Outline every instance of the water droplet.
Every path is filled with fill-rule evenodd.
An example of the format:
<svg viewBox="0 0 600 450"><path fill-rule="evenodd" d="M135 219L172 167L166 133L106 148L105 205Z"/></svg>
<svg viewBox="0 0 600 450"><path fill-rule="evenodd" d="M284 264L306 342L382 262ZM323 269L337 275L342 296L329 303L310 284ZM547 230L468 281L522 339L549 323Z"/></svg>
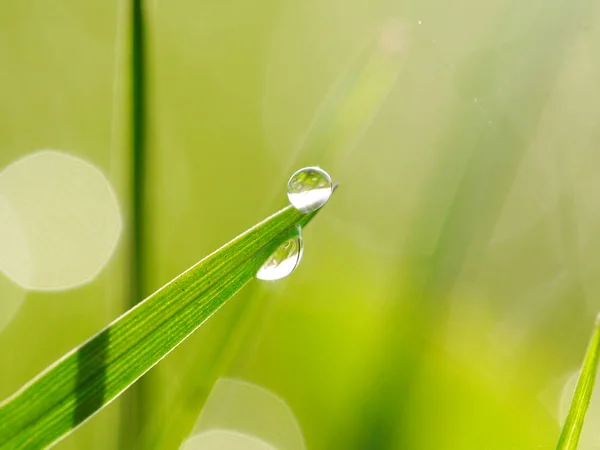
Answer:
<svg viewBox="0 0 600 450"><path fill-rule="evenodd" d="M287 191L289 201L295 208L301 212L306 213L313 211L323 206L329 199L333 191L332 181L330 175L325 171L317 167L307 167L297 171L293 174L288 182Z"/></svg>
<svg viewBox="0 0 600 450"><path fill-rule="evenodd" d="M256 277L262 280L278 280L291 274L301 261L303 250L303 244L302 237L299 235L286 241L277 248L257 272Z"/></svg>

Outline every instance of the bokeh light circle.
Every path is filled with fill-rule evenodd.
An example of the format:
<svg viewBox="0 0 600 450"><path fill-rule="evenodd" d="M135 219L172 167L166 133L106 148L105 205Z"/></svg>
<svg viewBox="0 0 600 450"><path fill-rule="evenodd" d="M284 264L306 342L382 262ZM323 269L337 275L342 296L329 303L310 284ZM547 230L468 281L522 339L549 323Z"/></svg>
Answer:
<svg viewBox="0 0 600 450"><path fill-rule="evenodd" d="M2 293L0 300L0 332L12 321L26 297L26 291L2 274L3 269L2 264L2 255L14 255L20 259L19 263L24 267L30 269L31 263L29 251L26 238L20 218L10 202L0 193L0 293Z"/></svg>
<svg viewBox="0 0 600 450"><path fill-rule="evenodd" d="M12 321L18 312L26 297L26 291L15 284L1 273L0 274L0 291L2 295L0 299L0 332Z"/></svg>
<svg viewBox="0 0 600 450"><path fill-rule="evenodd" d="M306 450L304 437L293 411L281 397L262 387L246 381L232 378L220 378L215 384L198 418L192 436L185 442L201 442L206 446L184 446L185 449L206 448L223 448L257 450L268 450L272 449L285 450ZM232 446L211 447L206 442L223 442L222 439L236 441L239 446Z"/></svg>
<svg viewBox="0 0 600 450"><path fill-rule="evenodd" d="M186 440L180 448L183 450L221 450L225 449L230 450L277 450L276 448L258 438L234 431L221 429L216 429L201 433L196 435Z"/></svg>
<svg viewBox="0 0 600 450"><path fill-rule="evenodd" d="M102 172L91 164L79 158L55 150L43 150L31 154L7 166L0 174L0 195L3 199L0 210L10 212L0 217L0 268L12 281L25 288L35 290L59 290L71 288L93 280L110 259L121 233L122 225L117 199L112 187Z"/></svg>

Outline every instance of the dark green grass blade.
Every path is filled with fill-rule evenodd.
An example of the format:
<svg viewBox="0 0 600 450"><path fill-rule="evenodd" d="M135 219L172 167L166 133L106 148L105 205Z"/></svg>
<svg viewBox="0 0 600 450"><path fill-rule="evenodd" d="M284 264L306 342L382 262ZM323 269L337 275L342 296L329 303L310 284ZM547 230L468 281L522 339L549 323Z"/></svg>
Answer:
<svg viewBox="0 0 600 450"><path fill-rule="evenodd" d="M254 277L256 272L274 249L300 227L306 225L316 213L302 214L289 205L242 234L183 273L123 315L90 339L67 354L40 374L0 405L0 449L41 448L55 443L113 400L164 357L196 329L222 305Z"/></svg>
<svg viewBox="0 0 600 450"><path fill-rule="evenodd" d="M146 127L148 112L146 80L146 46L145 15L143 0L130 0L131 42L131 57L129 69L130 89L131 163L131 206L129 263L130 267L130 291L126 301L126 310L135 305L150 292L145 281L146 271L146 213L145 209L147 202L146 182L147 166L147 138ZM121 403L122 411L120 429L120 448L126 449L131 447L147 418L151 406L148 402L148 380L143 379L126 395Z"/></svg>
<svg viewBox="0 0 600 450"><path fill-rule="evenodd" d="M590 341L585 357L582 368L573 397L570 409L558 442L557 450L576 450L586 414L592 394L597 373L597 370L600 357L600 315L596 321L595 328Z"/></svg>

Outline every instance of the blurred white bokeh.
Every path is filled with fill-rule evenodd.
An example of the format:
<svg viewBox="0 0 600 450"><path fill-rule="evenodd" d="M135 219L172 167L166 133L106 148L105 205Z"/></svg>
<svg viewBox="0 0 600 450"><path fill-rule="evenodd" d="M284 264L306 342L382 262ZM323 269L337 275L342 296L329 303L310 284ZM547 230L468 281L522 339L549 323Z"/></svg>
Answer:
<svg viewBox="0 0 600 450"><path fill-rule="evenodd" d="M12 282L10 280L0 273L0 291L3 295L0 299L0 332L9 324L16 315L26 297L26 291L21 288Z"/></svg>
<svg viewBox="0 0 600 450"><path fill-rule="evenodd" d="M26 291L17 285L1 273L4 270L3 265L4 255L14 255L13 257L18 259L17 263L28 270L31 268L31 261L27 242L19 216L14 209L9 201L0 193L0 291L2 295L0 299L0 332L12 321L26 297Z"/></svg>
<svg viewBox="0 0 600 450"><path fill-rule="evenodd" d="M221 378L215 384L196 423L192 436L181 445L183 449L200 448L204 449L221 448L236 450L249 449L305 450L304 438L298 423L292 411L283 399L271 392L257 385L237 379ZM221 446L209 446L221 442ZM230 441L230 445L222 444ZM197 446L200 441L203 445ZM236 442L237 446L232 445Z"/></svg>
<svg viewBox="0 0 600 450"><path fill-rule="evenodd" d="M215 429L194 436L186 440L181 447L182 450L273 450L277 450L276 448L257 438L233 431L227 430Z"/></svg>
<svg viewBox="0 0 600 450"><path fill-rule="evenodd" d="M30 250L28 244L25 227L21 217L11 203L0 189L0 269L10 275L14 268L23 273L32 273L33 269Z"/></svg>
<svg viewBox="0 0 600 450"><path fill-rule="evenodd" d="M115 248L121 232L121 218L116 196L110 184L101 171L91 164L83 160L58 151L44 150L29 155L7 166L0 174L0 269L11 279L24 288L36 290L59 290L71 288L93 280L107 263Z"/></svg>

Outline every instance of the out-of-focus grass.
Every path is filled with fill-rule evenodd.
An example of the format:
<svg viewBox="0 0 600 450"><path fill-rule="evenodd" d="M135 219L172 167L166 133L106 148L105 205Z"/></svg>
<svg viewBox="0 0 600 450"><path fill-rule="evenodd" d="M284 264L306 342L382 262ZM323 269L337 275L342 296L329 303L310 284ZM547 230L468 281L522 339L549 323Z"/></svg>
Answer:
<svg viewBox="0 0 600 450"><path fill-rule="evenodd" d="M535 27L528 34L502 47L487 49L457 68L458 77L469 80L470 99L476 104L458 105L437 144L443 154L421 200L422 209L413 222L407 245L415 248L398 266L409 268L409 279L401 278L397 286L398 293L388 326L390 333L387 344L390 357L381 368L383 375L369 383L365 395L365 406L355 425L357 432L349 438L346 448L411 448L415 445L412 398L422 376L428 353L441 344L432 342L432 330L440 329L448 318L452 291L460 277L475 272L481 256L487 250L503 206L512 187L521 161L537 130L537 126L554 86L570 41L576 37L581 20L590 9L592 3L583 1L578 4L565 4L540 17ZM436 244L429 256L420 254L433 224L439 224ZM498 434L486 444L504 448L508 443L498 426ZM500 22L490 34L502 36L509 25ZM479 438L475 435L464 439L475 444ZM523 75L517 81L513 77L516 70ZM519 7L508 5L507 12ZM479 101L486 103L479 109Z"/></svg>
<svg viewBox="0 0 600 450"><path fill-rule="evenodd" d="M130 50L130 62L126 70L115 75L128 78L130 93L130 112L129 110L131 167L130 174L131 186L129 250L129 297L125 303L126 309L133 306L147 295L146 268L147 241L146 212L149 201L147 194L148 121L150 115L147 84L147 13L143 0L131 0L129 4L130 34L122 45ZM146 412L152 407L147 401L151 387L151 374L147 374L125 394L122 403L121 426L120 439L122 448L131 448L139 438L143 425L147 420Z"/></svg>
<svg viewBox="0 0 600 450"><path fill-rule="evenodd" d="M569 412L561 433L557 446L557 450L575 450L577 449L587 410L589 406L596 378L600 356L600 317L597 317L594 331L591 337L572 400Z"/></svg>

